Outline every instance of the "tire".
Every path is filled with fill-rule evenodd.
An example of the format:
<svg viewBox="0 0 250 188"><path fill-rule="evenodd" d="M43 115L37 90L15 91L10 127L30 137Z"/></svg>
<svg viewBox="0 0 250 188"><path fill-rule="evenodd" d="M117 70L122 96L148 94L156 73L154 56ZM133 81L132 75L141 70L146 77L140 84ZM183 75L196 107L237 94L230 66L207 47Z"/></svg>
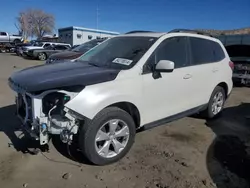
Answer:
<svg viewBox="0 0 250 188"><path fill-rule="evenodd" d="M221 113L224 107L226 97L225 92L225 91L222 87L218 86L216 86L216 87L212 93L212 95L211 96L206 110L203 112L202 113L203 116L208 119L212 119L218 117ZM222 102L221 107L222 108L218 108L217 112L215 114L214 108L213 110L214 99L217 95L221 95Z"/></svg>
<svg viewBox="0 0 250 188"><path fill-rule="evenodd" d="M21 40L20 39L16 39L13 41L15 45L21 43Z"/></svg>
<svg viewBox="0 0 250 188"><path fill-rule="evenodd" d="M88 160L94 164L99 165L104 165L116 162L122 158L128 153L134 142L136 131L134 122L131 116L125 111L119 108L115 107L109 107L104 109L100 112L91 120L86 120L83 126L79 132L79 146L82 152ZM111 135L111 130L110 128L113 123L109 124L108 123L111 119L114 123L119 120L118 127L115 131L113 140L109 140L111 136L103 141L96 141L98 133L102 127L102 134L104 131L107 136L110 130ZM119 133L119 126L124 126L122 130L129 130L124 137L122 142L121 142L117 140L122 138L122 137L115 138L116 133ZM123 149L115 151L115 146L118 141L120 144L123 142L124 146ZM108 145L108 152L103 151L104 145ZM107 128L108 125L109 130L104 129ZM104 156L108 153L111 153L106 156ZM101 136L98 137L101 138Z"/></svg>
<svg viewBox="0 0 250 188"><path fill-rule="evenodd" d="M40 54L39 52L37 56L39 60L44 61L47 59L47 55L45 53L41 52Z"/></svg>

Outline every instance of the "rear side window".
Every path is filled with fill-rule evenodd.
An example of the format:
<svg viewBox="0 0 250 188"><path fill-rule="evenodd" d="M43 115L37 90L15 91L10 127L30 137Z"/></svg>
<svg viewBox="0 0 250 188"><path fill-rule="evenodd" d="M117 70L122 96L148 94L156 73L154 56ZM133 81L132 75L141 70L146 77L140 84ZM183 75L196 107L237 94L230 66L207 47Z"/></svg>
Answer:
<svg viewBox="0 0 250 188"><path fill-rule="evenodd" d="M54 47L56 48L54 49L59 50L65 50L69 48L67 46L59 45Z"/></svg>
<svg viewBox="0 0 250 188"><path fill-rule="evenodd" d="M220 45L217 43L213 41L199 38L191 37L190 38L190 42L192 54L192 64L198 65L201 64L211 63L220 61L225 58L225 55Z"/></svg>

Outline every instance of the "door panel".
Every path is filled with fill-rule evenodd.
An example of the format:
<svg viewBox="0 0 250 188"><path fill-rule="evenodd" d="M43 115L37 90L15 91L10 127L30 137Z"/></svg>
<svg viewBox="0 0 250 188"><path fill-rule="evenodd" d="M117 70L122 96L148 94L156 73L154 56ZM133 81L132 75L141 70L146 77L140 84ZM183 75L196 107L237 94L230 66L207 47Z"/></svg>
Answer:
<svg viewBox="0 0 250 188"><path fill-rule="evenodd" d="M143 84L144 101L144 105L145 123L149 123L169 116L174 115L192 108L194 106L190 99L193 93L193 89L194 79L192 73L192 67L188 66L190 65L188 53L188 41L186 37L171 37L162 42L156 49L150 57L144 67ZM156 64L161 60L169 60L175 62L175 69L171 72L165 73L161 73L161 78L153 78L152 73Z"/></svg>
<svg viewBox="0 0 250 188"><path fill-rule="evenodd" d="M190 109L190 101L189 99L192 92L193 78L191 77L188 79L184 79L185 75L189 74L189 67L184 68L175 69L172 73L161 73L161 78L157 79L153 79L152 74L147 74L143 75L143 79L144 87L143 85L144 101L144 105L145 113L144 111L145 117L145 122L148 123L171 116L184 111Z"/></svg>

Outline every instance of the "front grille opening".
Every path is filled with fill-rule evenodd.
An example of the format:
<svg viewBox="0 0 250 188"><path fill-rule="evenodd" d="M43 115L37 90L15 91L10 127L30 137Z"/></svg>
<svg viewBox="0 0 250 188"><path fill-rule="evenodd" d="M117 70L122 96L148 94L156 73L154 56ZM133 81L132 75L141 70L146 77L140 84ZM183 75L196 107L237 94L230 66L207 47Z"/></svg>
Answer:
<svg viewBox="0 0 250 188"><path fill-rule="evenodd" d="M23 118L25 118L26 114L26 108L25 103L22 96L19 94L17 99L18 101L18 105L17 110L19 115Z"/></svg>
<svg viewBox="0 0 250 188"><path fill-rule="evenodd" d="M19 115L24 119L26 116L26 105L22 96L22 95L19 94L17 100L18 100L18 104L17 109ZM32 101L30 97L26 95L25 97L26 97L28 112L28 120L31 120L32 118Z"/></svg>

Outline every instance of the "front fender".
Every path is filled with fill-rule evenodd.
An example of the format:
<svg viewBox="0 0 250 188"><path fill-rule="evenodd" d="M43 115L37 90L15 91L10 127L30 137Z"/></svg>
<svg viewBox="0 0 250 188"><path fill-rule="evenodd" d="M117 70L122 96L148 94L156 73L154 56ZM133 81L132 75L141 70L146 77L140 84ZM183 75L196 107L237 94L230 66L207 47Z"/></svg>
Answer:
<svg viewBox="0 0 250 188"><path fill-rule="evenodd" d="M131 88L119 87L114 89L114 87L110 88L105 83L106 87L99 88L97 87L87 87L83 90L74 98L68 102L65 106L70 109L90 119L94 118L96 114L106 107L119 102L129 102L135 105L139 109L141 105L138 103L140 96L139 92L134 91L137 89L139 90L139 88L134 88L136 89ZM137 93L137 95L133 95L133 93Z"/></svg>

